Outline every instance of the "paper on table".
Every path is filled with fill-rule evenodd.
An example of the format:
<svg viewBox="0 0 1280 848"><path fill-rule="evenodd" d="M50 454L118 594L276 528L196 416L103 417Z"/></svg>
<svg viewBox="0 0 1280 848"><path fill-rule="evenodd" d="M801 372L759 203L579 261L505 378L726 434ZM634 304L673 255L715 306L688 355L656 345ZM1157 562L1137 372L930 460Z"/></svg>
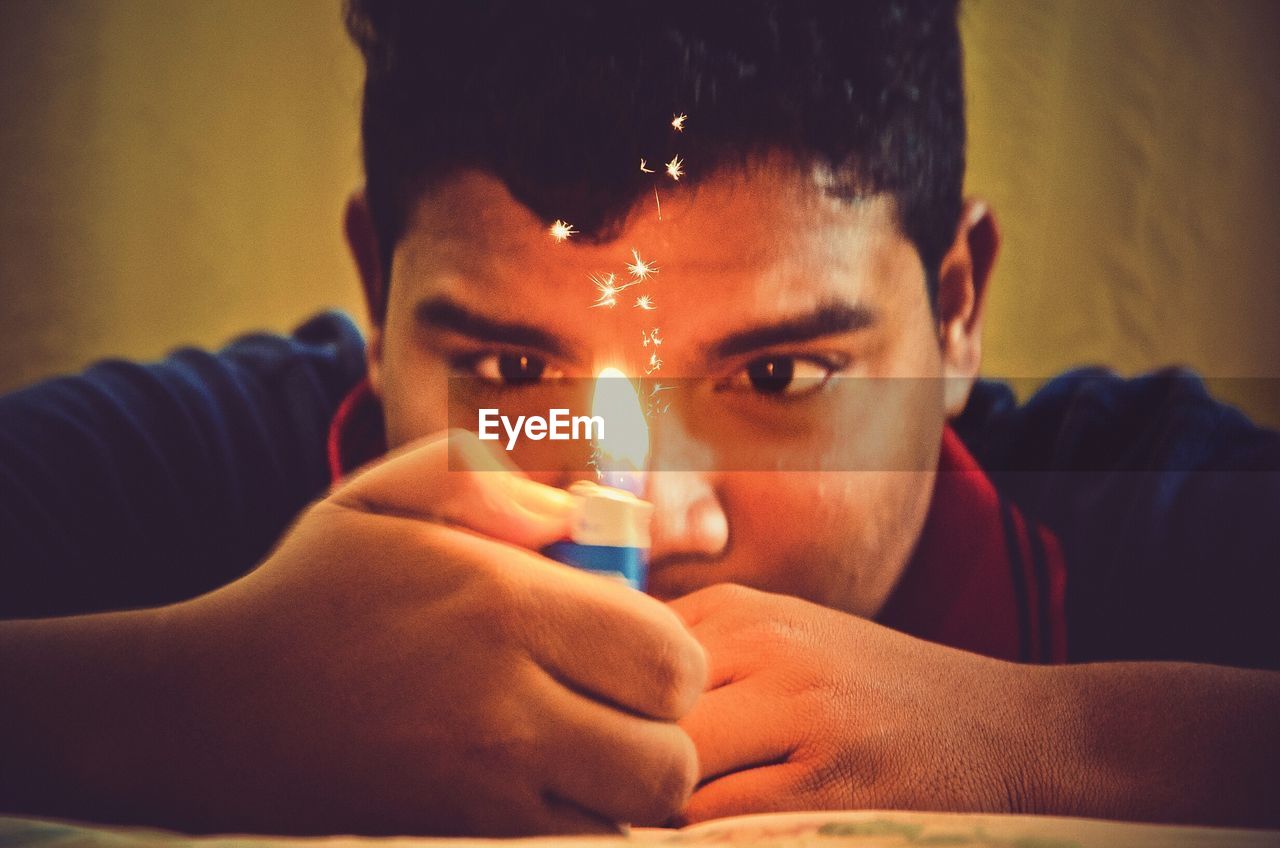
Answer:
<svg viewBox="0 0 1280 848"><path fill-rule="evenodd" d="M180 845L195 848L530 848L568 844L578 848L616 848L627 845L739 845L835 848L917 848L924 845L967 846L982 848L1246 848L1280 845L1280 831L1169 826L1054 817L890 811L850 811L768 814L726 818L678 830L636 829L627 837L544 837L521 839L364 838L352 837L282 838L251 836L192 837L161 831L132 828L108 828L33 819L0 818L0 846L38 845L42 848L175 848Z"/></svg>

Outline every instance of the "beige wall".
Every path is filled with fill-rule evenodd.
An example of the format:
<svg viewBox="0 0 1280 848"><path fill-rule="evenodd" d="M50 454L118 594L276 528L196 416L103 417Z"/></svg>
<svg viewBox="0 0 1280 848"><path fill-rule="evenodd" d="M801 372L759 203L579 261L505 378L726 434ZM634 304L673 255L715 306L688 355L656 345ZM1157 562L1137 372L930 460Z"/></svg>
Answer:
<svg viewBox="0 0 1280 848"><path fill-rule="evenodd" d="M355 277L341 243L339 219L346 190L358 180L358 60L341 31L337 0L0 0L0 390L107 356L156 357L178 343L214 345L241 330L262 326L283 330L323 305L361 310ZM1280 377L1280 290L1271 267L1280 239L1280 36L1280 5L1269 1L1161 2L970 0L961 20L967 42L971 133L969 188L995 202L1007 241L989 302L985 371L996 376L1041 377L1080 362L1104 362L1130 373L1167 362L1186 362L1212 378ZM1280 424L1280 396L1263 381L1224 380L1214 387L1272 424Z"/></svg>
<svg viewBox="0 0 1280 848"><path fill-rule="evenodd" d="M1280 239L1280 4L1269 0L1029 2L977 0L964 13L970 112L970 190L991 198L1002 219L1006 242L988 308L985 371L1004 376L1042 376L1078 363L1107 363L1128 374L1165 363L1186 363L1213 379L1212 388L1274 426L1280 426L1280 381L1238 378L1280 378L1280 283L1274 266Z"/></svg>
<svg viewBox="0 0 1280 848"><path fill-rule="evenodd" d="M358 312L362 304L341 237L340 216L346 194L359 177L358 132L360 62L342 32L338 0L17 0L0 0L0 382L5 388L110 355L154 357L181 343L215 345L240 331L261 326L285 330L321 306L334 305Z"/></svg>

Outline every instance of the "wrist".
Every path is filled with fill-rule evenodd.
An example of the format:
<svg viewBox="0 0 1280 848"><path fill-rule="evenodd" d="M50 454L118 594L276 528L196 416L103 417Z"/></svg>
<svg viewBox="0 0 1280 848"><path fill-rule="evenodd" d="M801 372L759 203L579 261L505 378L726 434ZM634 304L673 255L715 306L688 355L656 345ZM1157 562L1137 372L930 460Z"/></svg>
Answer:
<svg viewBox="0 0 1280 848"><path fill-rule="evenodd" d="M998 704L979 703L978 708L983 714L975 720L988 724L988 749L979 755L993 770L987 775L992 796L985 806L994 811L1021 814L1041 814L1061 811L1060 796L1063 764L1058 749L1062 742L1057 737L1059 716L1066 712L1060 702L1059 682L1047 667L992 660L998 670L990 677L991 692L1000 694Z"/></svg>
<svg viewBox="0 0 1280 848"><path fill-rule="evenodd" d="M1089 721L1088 693L1071 666L1042 666L1016 665L1017 684L1013 686L1014 710L1020 716L1015 749L1022 767L1016 772L1021 788L1019 812L1028 814L1085 816L1098 815L1097 797L1104 792L1103 775L1090 773L1084 764L1096 760L1087 754L1093 744Z"/></svg>
<svg viewBox="0 0 1280 848"><path fill-rule="evenodd" d="M137 610L66 618L5 622L0 640L4 678L13 684L3 701L6 759L3 792L15 812L122 821L155 778L155 752L159 750L157 716L163 714L162 689L156 686L156 670L167 650L163 631L164 611Z"/></svg>

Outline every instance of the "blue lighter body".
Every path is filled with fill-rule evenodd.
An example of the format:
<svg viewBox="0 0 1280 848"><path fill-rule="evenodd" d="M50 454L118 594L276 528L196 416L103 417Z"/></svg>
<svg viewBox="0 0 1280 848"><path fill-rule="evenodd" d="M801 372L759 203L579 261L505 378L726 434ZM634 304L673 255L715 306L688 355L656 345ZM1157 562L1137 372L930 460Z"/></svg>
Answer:
<svg viewBox="0 0 1280 848"><path fill-rule="evenodd" d="M569 539L556 542L543 549L542 553L549 558L585 571L622 580L635 589L643 591L646 587L652 508L651 504L622 489L580 481L569 488L575 499L575 510Z"/></svg>
<svg viewBox="0 0 1280 848"><path fill-rule="evenodd" d="M549 558L585 571L615 578L620 578L633 588L644 591L647 577L648 552L645 548L581 544L567 540L554 543L543 550L543 554Z"/></svg>

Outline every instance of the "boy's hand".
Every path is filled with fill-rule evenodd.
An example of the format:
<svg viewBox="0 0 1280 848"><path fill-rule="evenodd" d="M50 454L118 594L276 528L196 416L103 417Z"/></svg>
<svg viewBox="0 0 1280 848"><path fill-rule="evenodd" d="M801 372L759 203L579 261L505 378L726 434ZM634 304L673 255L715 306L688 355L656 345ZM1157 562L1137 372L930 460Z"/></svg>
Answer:
<svg viewBox="0 0 1280 848"><path fill-rule="evenodd" d="M270 831L464 833L493 834L609 830L615 822L658 823L681 809L698 777L693 743L677 725L704 687L705 654L671 610L641 593L551 562L534 552L567 532L570 496L502 469L472 434L455 433L411 446L351 479L305 513L267 561L237 583L176 609L172 617L187 665L188 731L201 741L194 753L174 743L173 788L158 808L182 810L199 828Z"/></svg>
<svg viewBox="0 0 1280 848"><path fill-rule="evenodd" d="M700 784L681 817L690 822L731 815L778 810L853 809L910 809L1012 811L1023 803L1018 754L1010 743L1030 718L1014 707L1016 666L918 640L865 620L801 600L722 584L671 602L707 650L709 662L708 690L681 724L695 741L700 761Z"/></svg>

